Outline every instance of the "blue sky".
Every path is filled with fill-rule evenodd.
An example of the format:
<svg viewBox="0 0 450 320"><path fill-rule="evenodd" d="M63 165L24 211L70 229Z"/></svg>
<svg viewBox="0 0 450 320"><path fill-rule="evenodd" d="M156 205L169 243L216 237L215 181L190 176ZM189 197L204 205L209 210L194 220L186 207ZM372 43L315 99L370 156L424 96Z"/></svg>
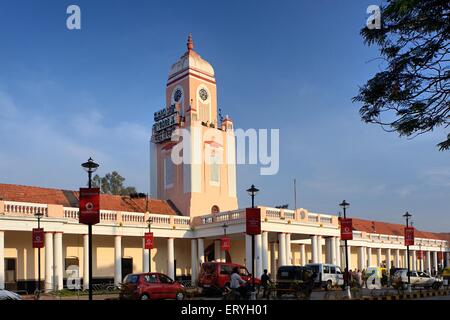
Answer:
<svg viewBox="0 0 450 320"><path fill-rule="evenodd" d="M166 81L170 66L183 54L188 33L193 32L196 50L214 66L218 85L218 104L239 128L280 128L280 172L274 176L260 176L258 166L239 166L238 171L238 191L240 206L250 203L245 191L254 182L261 190L256 202L265 205L293 204L293 178L298 180L298 205L314 212L338 213L338 205L344 198L352 204L348 214L364 218L402 223L401 215L407 210L411 211L416 228L450 232L450 152L439 152L435 146L445 134L441 131L409 140L360 121L358 107L350 101L361 85L380 68L377 49L364 46L359 33L367 18L366 9L373 1L81 1L7 1L0 2L0 182L74 189L85 183L85 176L79 164L91 156L101 164L100 175L116 169L127 178L126 183L148 192L148 144L153 112L163 107ZM66 30L66 9L71 3L81 6L82 31Z"/></svg>

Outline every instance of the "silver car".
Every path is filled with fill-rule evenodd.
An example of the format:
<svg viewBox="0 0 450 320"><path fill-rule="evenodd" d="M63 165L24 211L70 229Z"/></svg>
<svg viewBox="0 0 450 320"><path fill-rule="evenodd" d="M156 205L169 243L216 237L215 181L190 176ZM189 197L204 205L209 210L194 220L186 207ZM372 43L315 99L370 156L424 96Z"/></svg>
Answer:
<svg viewBox="0 0 450 320"><path fill-rule="evenodd" d="M415 288L415 287L439 289L443 283L440 279L433 277L428 274L424 272L418 271L410 271L410 279L411 287ZM393 286L396 288L401 288L406 289L408 284L408 270L398 270L393 277Z"/></svg>
<svg viewBox="0 0 450 320"><path fill-rule="evenodd" d="M21 296L16 293L7 290L1 289L0 290L0 300L22 300Z"/></svg>

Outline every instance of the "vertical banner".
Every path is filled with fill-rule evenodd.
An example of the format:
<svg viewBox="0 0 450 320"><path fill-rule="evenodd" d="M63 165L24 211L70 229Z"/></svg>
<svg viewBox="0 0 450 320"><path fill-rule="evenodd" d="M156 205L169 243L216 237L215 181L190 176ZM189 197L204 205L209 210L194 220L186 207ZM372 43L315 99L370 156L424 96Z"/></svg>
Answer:
<svg viewBox="0 0 450 320"><path fill-rule="evenodd" d="M32 231L32 247L35 248L43 248L44 246L44 229L42 228L33 228Z"/></svg>
<svg viewBox="0 0 450 320"><path fill-rule="evenodd" d="M96 224L100 222L100 188L80 188L79 211L79 223L85 224L92 225Z"/></svg>
<svg viewBox="0 0 450 320"><path fill-rule="evenodd" d="M341 240L352 240L353 238L353 234L352 219L348 218L342 218L340 219L341 233Z"/></svg>
<svg viewBox="0 0 450 320"><path fill-rule="evenodd" d="M405 246L409 246L414 245L414 227L405 227L404 230L404 236Z"/></svg>
<svg viewBox="0 0 450 320"><path fill-rule="evenodd" d="M221 250L225 251L229 251L231 246L231 239L227 237L222 237L221 240Z"/></svg>
<svg viewBox="0 0 450 320"><path fill-rule="evenodd" d="M260 208L247 208L246 211L246 234L251 235L257 235L261 233L261 212Z"/></svg>
<svg viewBox="0 0 450 320"><path fill-rule="evenodd" d="M144 237L145 243L145 249L153 249L154 247L154 239L153 232L146 232Z"/></svg>

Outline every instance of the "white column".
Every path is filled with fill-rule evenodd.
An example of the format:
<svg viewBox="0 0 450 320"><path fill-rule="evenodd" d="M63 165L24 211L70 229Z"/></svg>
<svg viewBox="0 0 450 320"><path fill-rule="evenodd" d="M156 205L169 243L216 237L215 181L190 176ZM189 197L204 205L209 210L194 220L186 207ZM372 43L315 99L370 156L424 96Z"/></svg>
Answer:
<svg viewBox="0 0 450 320"><path fill-rule="evenodd" d="M191 282L194 286L196 284L197 280L198 271L197 268L197 260L198 256L197 249L197 239L191 239Z"/></svg>
<svg viewBox="0 0 450 320"><path fill-rule="evenodd" d="M359 264L359 268L360 270L364 270L365 268L365 254L366 248L361 246L360 248L359 246L359 252L358 256Z"/></svg>
<svg viewBox="0 0 450 320"><path fill-rule="evenodd" d="M395 266L396 268L400 268L401 267L400 264L400 251L401 250L397 249L395 251Z"/></svg>
<svg viewBox="0 0 450 320"><path fill-rule="evenodd" d="M255 256L256 264L255 269L256 267L255 273L255 277L256 277L260 278L262 274L262 235L260 234L256 235L255 236Z"/></svg>
<svg viewBox="0 0 450 320"><path fill-rule="evenodd" d="M168 268L167 266L168 274L167 274L171 279L175 280L174 258L174 238L168 238L167 241L168 262Z"/></svg>
<svg viewBox="0 0 450 320"><path fill-rule="evenodd" d="M377 266L380 267L382 262L382 253L381 248L377 248Z"/></svg>
<svg viewBox="0 0 450 320"><path fill-rule="evenodd" d="M340 248L341 242L339 237L337 237L335 238L336 254L336 265L341 267L342 269L341 252L341 246Z"/></svg>
<svg viewBox="0 0 450 320"><path fill-rule="evenodd" d="M329 243L330 259L330 263L333 264L337 265L336 250L336 237L330 237L329 239Z"/></svg>
<svg viewBox="0 0 450 320"><path fill-rule="evenodd" d="M372 251L371 247L367 247L367 267L371 267L372 265Z"/></svg>
<svg viewBox="0 0 450 320"><path fill-rule="evenodd" d="M268 241L268 233L267 231L263 231L262 234L262 269L265 270L269 270L269 262Z"/></svg>
<svg viewBox="0 0 450 320"><path fill-rule="evenodd" d="M419 259L420 268L419 266L421 272L425 271L424 270L424 259L425 259L423 251L422 251L421 255L422 254L420 261Z"/></svg>
<svg viewBox="0 0 450 320"><path fill-rule="evenodd" d="M62 290L63 288L63 252L62 233L57 231L54 235L54 259L55 271L54 269L55 277L55 285L57 290Z"/></svg>
<svg viewBox="0 0 450 320"><path fill-rule="evenodd" d="M270 270L271 278L274 279L276 278L277 267L276 260L275 252L276 250L276 244L275 242L271 242L270 245L270 266L271 264Z"/></svg>
<svg viewBox="0 0 450 320"><path fill-rule="evenodd" d="M0 290L5 288L5 271L4 260L5 256L4 251L4 231L0 231Z"/></svg>
<svg viewBox="0 0 450 320"><path fill-rule="evenodd" d="M347 245L348 262L348 270L351 270L352 268L351 250L351 246L349 245Z"/></svg>
<svg viewBox="0 0 450 320"><path fill-rule="evenodd" d="M438 271L438 260L437 251L433 251L433 268L436 270L434 271Z"/></svg>
<svg viewBox="0 0 450 320"><path fill-rule="evenodd" d="M291 235L290 233L286 233L286 265L292 265L292 256L291 239Z"/></svg>
<svg viewBox="0 0 450 320"><path fill-rule="evenodd" d="M246 257L246 266L248 271L251 272L252 272L253 268L252 263L252 236L250 235L245 234L245 239L246 245L245 243Z"/></svg>
<svg viewBox="0 0 450 320"><path fill-rule="evenodd" d="M116 235L115 238L115 242L114 257L115 255L114 264L115 269L114 276L114 283L117 285L121 283L123 281L122 276L122 245L121 240L122 240L120 235Z"/></svg>
<svg viewBox="0 0 450 320"><path fill-rule="evenodd" d="M53 243L53 233L49 232L46 232L45 235L45 290L46 292L55 290L54 289L54 272Z"/></svg>
<svg viewBox="0 0 450 320"><path fill-rule="evenodd" d="M214 240L214 260L218 262L222 261L221 260L221 249L220 240Z"/></svg>
<svg viewBox="0 0 450 320"><path fill-rule="evenodd" d="M278 262L279 266L287 265L286 264L286 234L284 233L279 233L278 236L279 249L278 250Z"/></svg>
<svg viewBox="0 0 450 320"><path fill-rule="evenodd" d="M84 234L83 237L83 286L86 291L89 287L89 261L88 257L89 253L89 241L88 234Z"/></svg>
<svg viewBox="0 0 450 320"><path fill-rule="evenodd" d="M388 274L389 274L391 267L391 250L392 249L388 248L386 250L386 266Z"/></svg>
<svg viewBox="0 0 450 320"><path fill-rule="evenodd" d="M202 238L198 238L197 242L198 246L197 250L198 252L198 261L197 263L200 268L201 264L205 262L204 251L204 239ZM199 268L198 270L200 270Z"/></svg>
<svg viewBox="0 0 450 320"><path fill-rule="evenodd" d="M318 236L316 237L317 245L317 253L318 263L322 263L323 262L322 255L322 236Z"/></svg>
<svg viewBox="0 0 450 320"><path fill-rule="evenodd" d="M416 250L412 250L412 269L416 271L417 271L417 259Z"/></svg>
<svg viewBox="0 0 450 320"><path fill-rule="evenodd" d="M149 272L149 251L151 250L145 249L145 238L142 239L143 245L143 253L142 257L143 261L143 272Z"/></svg>
<svg viewBox="0 0 450 320"><path fill-rule="evenodd" d="M317 241L317 237L318 236L315 235L311 236L311 243L312 259L312 263L318 263L318 256Z"/></svg>
<svg viewBox="0 0 450 320"><path fill-rule="evenodd" d="M306 252L306 248L305 244L300 244L301 263L302 266L303 264L303 267L306 263L307 265Z"/></svg>
<svg viewBox="0 0 450 320"><path fill-rule="evenodd" d="M426 253L427 265L428 272L430 275L432 270L431 263L431 252L428 250Z"/></svg>

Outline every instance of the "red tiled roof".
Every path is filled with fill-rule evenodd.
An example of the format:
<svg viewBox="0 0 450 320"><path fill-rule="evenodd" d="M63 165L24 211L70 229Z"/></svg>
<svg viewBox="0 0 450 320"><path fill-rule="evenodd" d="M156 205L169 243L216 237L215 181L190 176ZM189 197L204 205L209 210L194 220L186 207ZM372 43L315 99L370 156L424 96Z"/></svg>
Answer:
<svg viewBox="0 0 450 320"><path fill-rule="evenodd" d="M404 225L375 221L366 220L357 218L353 218L353 229L357 231L362 231L362 232L382 234L389 235L404 236ZM415 237L422 238L434 239L445 240L450 240L450 234L442 233L437 233L422 231L415 229Z"/></svg>
<svg viewBox="0 0 450 320"><path fill-rule="evenodd" d="M0 184L0 200L48 204L55 204L62 205L66 207L78 207L79 191L73 191L38 187L7 184ZM101 209L108 210L132 212L146 212L146 198L132 199L129 197L104 194L100 195L100 205ZM174 210L166 201L154 199L149 199L148 204L148 211L151 213L173 215L177 214Z"/></svg>

